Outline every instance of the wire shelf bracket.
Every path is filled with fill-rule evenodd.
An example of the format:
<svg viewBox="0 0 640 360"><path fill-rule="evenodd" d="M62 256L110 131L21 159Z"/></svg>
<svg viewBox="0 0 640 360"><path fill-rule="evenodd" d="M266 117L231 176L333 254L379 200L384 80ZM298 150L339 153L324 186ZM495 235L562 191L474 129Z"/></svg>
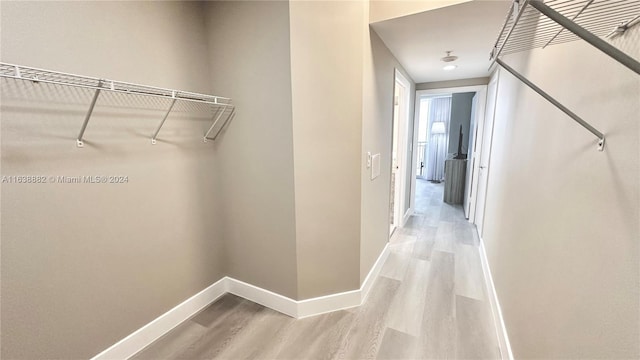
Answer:
<svg viewBox="0 0 640 360"><path fill-rule="evenodd" d="M170 104L157 128L151 137L151 143L156 144L158 135L178 100L209 105L217 109L222 107L212 126L205 135L205 139L215 140L220 131L235 113L235 108L230 98L184 91L174 90L150 86L78 75L0 62L0 78L6 78L32 82L36 84L41 83L75 87L94 90L93 95L79 133L76 139L76 144L79 148L84 146L84 135L101 92L106 91L131 95L169 99ZM232 109L213 138L207 138L224 113L226 109Z"/></svg>
<svg viewBox="0 0 640 360"><path fill-rule="evenodd" d="M581 125L597 137L598 137L598 150L603 152L605 143L605 135L599 131L563 105L515 70L506 64L500 59L496 59L496 62L502 67L540 95Z"/></svg>
<svg viewBox="0 0 640 360"><path fill-rule="evenodd" d="M78 147L84 147L83 137L91 116L101 90L100 88L95 90L93 97L86 115L77 138L76 143ZM102 86L102 81L99 81L99 87Z"/></svg>
<svg viewBox="0 0 640 360"><path fill-rule="evenodd" d="M235 116L235 108L232 108L228 115L225 118L225 119L212 137L210 137L211 132L213 131L225 112L228 106L223 106L214 117L213 123L203 137L203 141L206 142L209 140L215 141L218 136L227 123Z"/></svg>
<svg viewBox="0 0 640 360"><path fill-rule="evenodd" d="M155 145L156 143L157 136L165 122L169 115L175 104L177 99L175 97L175 91L172 95L173 99L169 107L160 123L154 133L151 139L151 143Z"/></svg>
<svg viewBox="0 0 640 360"><path fill-rule="evenodd" d="M215 141L226 125L229 122L235 117L236 113L236 112L235 108L233 108L230 113L229 115L222 124L218 132L217 131L213 138L211 138L205 137L205 140L208 139Z"/></svg>
<svg viewBox="0 0 640 360"><path fill-rule="evenodd" d="M506 70L593 134L598 138L598 151L604 151L605 135L574 113L500 59L501 55L508 54L575 40L582 39L636 73L640 75L640 62L603 40L599 36L610 37L623 34L630 28L640 23L640 1L587 0L583 2L572 0L534 0L513 0L509 12L490 54L490 69L497 64ZM553 9L549 4L554 5L558 10ZM609 29L615 26L614 30L609 32ZM546 17L540 18L540 13Z"/></svg>

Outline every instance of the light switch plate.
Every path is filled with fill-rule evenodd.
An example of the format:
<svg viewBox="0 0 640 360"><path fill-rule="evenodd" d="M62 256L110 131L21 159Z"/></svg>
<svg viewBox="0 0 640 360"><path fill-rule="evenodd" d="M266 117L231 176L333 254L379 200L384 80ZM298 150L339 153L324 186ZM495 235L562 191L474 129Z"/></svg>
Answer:
<svg viewBox="0 0 640 360"><path fill-rule="evenodd" d="M379 153L372 156L371 167L371 180L373 180L379 176L380 174L380 155Z"/></svg>

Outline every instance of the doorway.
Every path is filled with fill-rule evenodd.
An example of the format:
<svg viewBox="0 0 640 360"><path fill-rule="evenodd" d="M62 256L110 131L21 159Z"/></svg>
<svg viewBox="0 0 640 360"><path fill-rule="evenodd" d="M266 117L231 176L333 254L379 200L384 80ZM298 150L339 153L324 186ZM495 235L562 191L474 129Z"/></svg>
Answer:
<svg viewBox="0 0 640 360"><path fill-rule="evenodd" d="M395 73L393 106L392 131L391 167L390 196L390 235L398 227L402 227L409 208L408 203L405 199L408 187L407 183L411 184L407 175L409 173L410 163L407 158L412 153L406 150L408 145L412 145L409 141L408 137L409 123L409 100L410 83L396 68Z"/></svg>
<svg viewBox="0 0 640 360"><path fill-rule="evenodd" d="M420 173L418 177L434 183L440 183L444 178L444 162L447 156L447 150L449 142L449 129L451 117L452 98L452 94L442 94L438 95L420 97L420 105L418 123L418 140L417 144L418 150L418 158L422 158L420 164L416 163Z"/></svg>
<svg viewBox="0 0 640 360"><path fill-rule="evenodd" d="M478 163L473 161L473 152L479 151L480 146L475 144L477 139L481 138L477 133L477 123L483 124L487 85L450 88L422 90L416 92L416 111L413 141L415 145L412 178L411 207L418 213L425 213L435 206L435 201L443 202L444 184L438 182L444 179L444 163L446 159L458 158L466 161L464 176L464 186L470 189L464 188L463 204L457 205L466 208L469 202L468 197L476 195L477 189L471 177L478 167ZM439 125L444 125L445 129L438 129ZM423 151L422 157L419 151Z"/></svg>

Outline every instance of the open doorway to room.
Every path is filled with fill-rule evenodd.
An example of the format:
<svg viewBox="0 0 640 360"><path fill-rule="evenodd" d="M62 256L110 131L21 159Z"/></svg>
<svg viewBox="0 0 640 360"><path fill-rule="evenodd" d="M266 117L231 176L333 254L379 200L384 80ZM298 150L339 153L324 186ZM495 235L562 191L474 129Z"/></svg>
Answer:
<svg viewBox="0 0 640 360"><path fill-rule="evenodd" d="M417 177L431 182L438 183L442 181L444 177L444 162L449 140L449 125L451 117L451 106L452 94L439 94L441 95L425 96L420 98L417 136L418 140L416 145L417 149Z"/></svg>
<svg viewBox="0 0 640 360"><path fill-rule="evenodd" d="M409 125L409 107L410 101L409 97L410 85L409 81L396 69L395 74L393 123L391 161L390 212L390 235L396 227L403 227L405 217L409 209L410 201L406 201L406 195L410 187L412 182L408 180L408 176L411 172L410 160L408 160L408 156L412 155L407 149L408 145L411 145L408 135Z"/></svg>
<svg viewBox="0 0 640 360"><path fill-rule="evenodd" d="M474 173L477 173L475 155L478 124L483 122L486 93L486 85L417 91L414 140L415 148L412 179L414 183L412 192L413 208L416 216L439 210L443 202L455 206L462 206L465 210L465 217L469 218L469 212L472 196L475 196Z"/></svg>

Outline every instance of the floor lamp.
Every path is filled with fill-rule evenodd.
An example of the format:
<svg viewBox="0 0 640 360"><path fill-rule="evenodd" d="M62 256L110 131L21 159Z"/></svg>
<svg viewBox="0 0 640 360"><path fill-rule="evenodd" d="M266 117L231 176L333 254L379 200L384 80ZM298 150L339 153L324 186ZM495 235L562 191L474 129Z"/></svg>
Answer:
<svg viewBox="0 0 640 360"><path fill-rule="evenodd" d="M438 156L441 136L445 134L445 122L432 122L431 134L435 136L436 144L434 174L436 178L433 182L440 183L442 178L438 176Z"/></svg>

